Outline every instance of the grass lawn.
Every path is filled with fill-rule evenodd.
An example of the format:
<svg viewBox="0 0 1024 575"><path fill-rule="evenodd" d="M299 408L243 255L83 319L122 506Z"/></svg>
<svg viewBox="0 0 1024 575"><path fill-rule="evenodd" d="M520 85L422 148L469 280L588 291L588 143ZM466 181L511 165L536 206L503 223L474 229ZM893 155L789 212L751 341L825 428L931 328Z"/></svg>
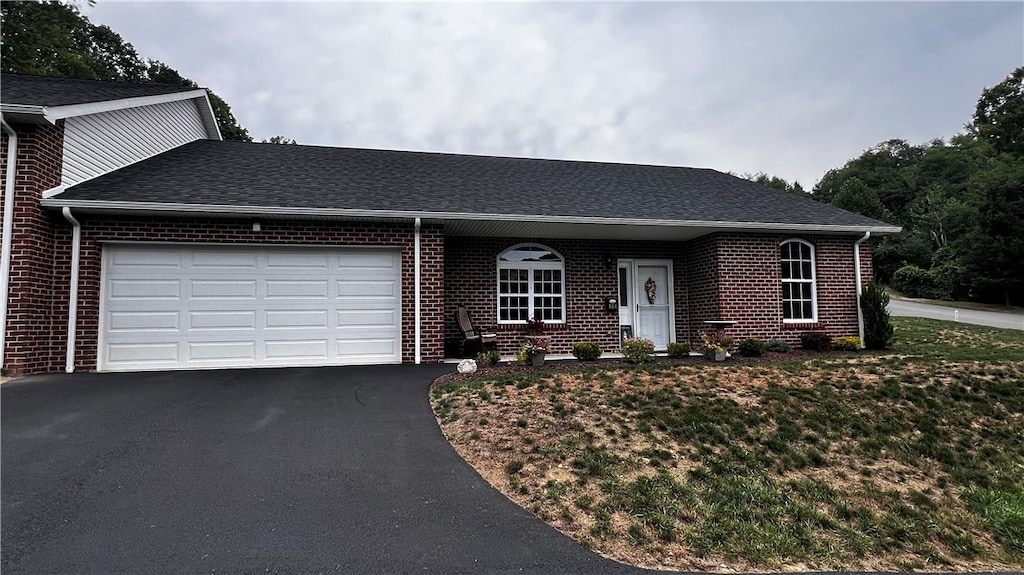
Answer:
<svg viewBox="0 0 1024 575"><path fill-rule="evenodd" d="M772 362L746 362L739 357L718 365L701 359L636 367L615 363L577 364L438 381L432 391L432 404L443 430L458 452L499 490L552 525L600 553L634 565L690 570L850 570L1019 571L1024 565L1024 333L922 319L894 318L898 342L886 354L824 354L794 361L781 354Z"/></svg>

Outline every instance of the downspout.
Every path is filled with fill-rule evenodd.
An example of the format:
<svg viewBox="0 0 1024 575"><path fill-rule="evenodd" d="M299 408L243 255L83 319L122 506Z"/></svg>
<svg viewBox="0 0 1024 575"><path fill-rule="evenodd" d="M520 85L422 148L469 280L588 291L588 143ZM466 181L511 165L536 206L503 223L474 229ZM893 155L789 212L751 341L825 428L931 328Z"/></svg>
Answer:
<svg viewBox="0 0 1024 575"><path fill-rule="evenodd" d="M8 134L8 141L4 196L2 243L0 247L0 372L5 366L5 358L7 322L13 230L13 216L15 201L15 182L18 142L17 133L6 122L2 120L2 130Z"/></svg>
<svg viewBox="0 0 1024 575"><path fill-rule="evenodd" d="M857 309L859 335L862 349L865 347L865 330L863 314L861 307L862 281L862 277L860 251L860 245L871 237L871 232L867 231L864 236L854 243L854 249L855 277Z"/></svg>
<svg viewBox="0 0 1024 575"><path fill-rule="evenodd" d="M74 369L77 323L78 291L80 259L81 225L72 215L70 208L64 207L62 211L64 218L73 225L71 264L71 275L69 289L69 309L66 364L64 369L68 373L73 373Z"/></svg>
<svg viewBox="0 0 1024 575"><path fill-rule="evenodd" d="M414 225L414 287L415 343L415 357L414 361L417 365L421 364L421 258L421 218L415 218Z"/></svg>

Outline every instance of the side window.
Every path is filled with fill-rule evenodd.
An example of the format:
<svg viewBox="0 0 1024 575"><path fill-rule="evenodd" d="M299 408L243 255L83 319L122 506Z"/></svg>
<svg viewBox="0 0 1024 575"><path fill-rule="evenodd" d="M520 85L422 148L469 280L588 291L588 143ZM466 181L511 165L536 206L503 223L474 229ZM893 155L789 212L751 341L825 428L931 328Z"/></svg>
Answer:
<svg viewBox="0 0 1024 575"><path fill-rule="evenodd" d="M780 253L782 288L782 304L784 321L791 322L803 322L816 321L816 296L815 261L814 246L805 241L793 239L783 242L780 247Z"/></svg>
<svg viewBox="0 0 1024 575"><path fill-rule="evenodd" d="M532 317L548 322L562 323L565 317L564 258L553 250L539 244L523 244L511 247L499 255L497 265L498 293L498 315L499 323L509 324L524 323Z"/></svg>

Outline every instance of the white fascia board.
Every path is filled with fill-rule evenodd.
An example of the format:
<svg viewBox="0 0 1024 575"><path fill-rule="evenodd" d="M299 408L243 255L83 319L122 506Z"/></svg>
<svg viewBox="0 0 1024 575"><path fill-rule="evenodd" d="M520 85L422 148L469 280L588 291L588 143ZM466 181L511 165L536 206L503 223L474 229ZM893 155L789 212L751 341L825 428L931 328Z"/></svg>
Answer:
<svg viewBox="0 0 1024 575"><path fill-rule="evenodd" d="M800 224L765 222L748 222L677 220L568 216L524 215L440 212L288 207L272 206L248 206L112 201L62 199L58 196L42 200L43 207L60 208L66 207L101 212L138 212L221 215L240 217L269 217L276 216L327 218L356 218L411 219L418 218L431 221L473 220L543 223L715 228L732 230L845 233L863 233L870 230L873 234L897 233L903 228L896 226L847 226L823 224Z"/></svg>
<svg viewBox="0 0 1024 575"><path fill-rule="evenodd" d="M45 108L44 116L52 122L61 119L124 109L178 101L188 99L206 97L206 89L196 89L187 91L161 95L132 98L50 107Z"/></svg>
<svg viewBox="0 0 1024 575"><path fill-rule="evenodd" d="M210 100L208 91L202 88L202 94L201 98L197 98L197 106L201 115L208 134L207 140L223 140L215 114Z"/></svg>

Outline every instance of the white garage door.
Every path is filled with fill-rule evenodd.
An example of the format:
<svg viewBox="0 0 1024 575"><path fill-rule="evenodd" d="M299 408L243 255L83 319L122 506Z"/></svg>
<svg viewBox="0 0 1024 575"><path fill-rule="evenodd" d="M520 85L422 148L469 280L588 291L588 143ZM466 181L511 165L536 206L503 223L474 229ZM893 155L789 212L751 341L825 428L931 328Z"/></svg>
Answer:
<svg viewBox="0 0 1024 575"><path fill-rule="evenodd" d="M112 244L104 247L99 367L101 371L238 367L336 365L394 363L401 361L401 259L398 249L358 248L189 246L174 244Z"/></svg>

